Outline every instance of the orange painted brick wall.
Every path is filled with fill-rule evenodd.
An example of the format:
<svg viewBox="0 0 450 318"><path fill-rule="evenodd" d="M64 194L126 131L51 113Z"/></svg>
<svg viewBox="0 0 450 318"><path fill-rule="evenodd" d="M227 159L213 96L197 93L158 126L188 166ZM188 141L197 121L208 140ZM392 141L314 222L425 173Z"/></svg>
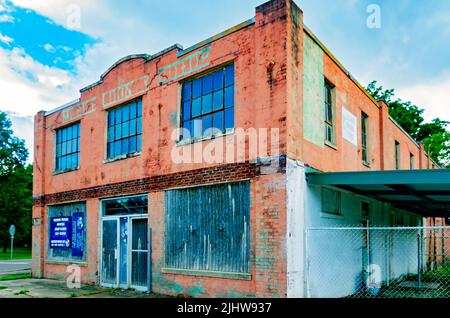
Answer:
<svg viewBox="0 0 450 318"><path fill-rule="evenodd" d="M315 38L308 32L304 33L316 43L314 44L322 49L323 61L323 77L333 86L334 104L335 111L334 116L334 131L336 139L334 146L330 146L325 143L318 145L305 139L301 140L301 153L300 160L318 170L327 172L338 171L391 170L395 169L395 141L400 142L401 156L401 169L410 169L410 153L414 155L414 169L438 168L427 156L422 146L413 141L389 116L387 105L383 102L375 103L348 74L322 44L317 43ZM357 117L357 146L350 143L342 137L342 110L344 108ZM362 158L361 116L363 111L366 114L369 122L368 141L369 165L363 163ZM318 105L318 107L325 107L325 105ZM303 91L308 88L304 86Z"/></svg>
<svg viewBox="0 0 450 318"><path fill-rule="evenodd" d="M81 199L83 189L91 189L136 180L180 173L217 166L217 163L175 164L170 156L173 149L180 150L189 146L177 146L171 135L179 125L180 111L180 81L230 62L235 64L235 128L279 128L280 142L279 152L261 154L268 157L286 154L287 144L287 131L288 95L293 91L301 95L301 85L296 74L290 74L301 64L296 55L285 51L288 41L293 53L301 50L300 35L297 28L302 26L301 12L290 0L274 0L257 7L255 21L242 28L228 32L223 37L178 56L181 52L176 47L149 60L139 56L122 61L106 72L98 83L82 90L80 102L47 115L41 111L35 118L35 143L34 198L41 201L34 206L33 217L41 223L34 226L33 276L63 279L67 277L66 264L56 264L46 260L45 248L48 244L47 231L47 207L44 199L53 196L59 198L58 204L64 203L66 196L59 193L79 191ZM164 203L162 191L149 191L149 221L154 233L153 249L154 281L155 291L171 294L210 295L286 296L286 265L284 249L284 241L286 224L285 189L285 173L276 171L266 175L262 175L251 179L252 280L248 281L163 274ZM105 163L107 110L137 97L141 97L143 106L143 136L142 153L135 157ZM55 143L55 130L79 121L81 129L80 166L78 170L60 174L54 173ZM88 258L82 269L82 282L98 282L98 261L100 193L98 197L87 197L87 244ZM158 73L161 68L180 61L188 56L201 52L208 47L210 52L204 58L205 67L199 70L161 85ZM142 86L131 92L134 96L116 103L111 102L109 92L137 79ZM195 144L206 147L234 137L233 135ZM262 155L247 152L244 159L251 162ZM290 122L292 133L296 133L296 122ZM299 112L299 104L294 109ZM247 139L246 148L250 146Z"/></svg>
<svg viewBox="0 0 450 318"><path fill-rule="evenodd" d="M156 56L135 56L122 61L106 72L97 83L81 91L80 102L47 115L42 111L35 116L34 177L33 193L36 204L33 209L33 276L65 279L67 264L57 264L46 261L47 232L47 205L74 200L86 200L88 229L87 238L88 260L82 267L82 282L98 282L98 259L100 198L119 195L118 190L126 189L126 193L149 193L149 223L153 231L152 257L154 290L162 293L201 296L286 296L286 175L284 171L260 172L253 174L250 169L236 167L236 174L223 177L224 162L212 163L174 163L171 156L173 150L181 151L190 147L178 145L171 137L180 120L180 82L233 61L235 69L235 127L246 129L274 128L280 131L279 153L250 154L250 142L246 141L246 163L252 163L260 157L284 155L322 171L343 171L391 169L393 161L393 140L398 139L402 146L402 168L409 169L409 151L417 155L417 168L430 165L428 157L388 117L386 108L369 98L327 52L323 51L323 76L333 84L336 97L336 147L320 146L304 139L303 104L304 89L303 42L305 34L302 11L291 0L272 0L256 8L255 20L220 34L206 44L184 51L175 46ZM183 187L190 183L202 184L222 180L251 179L251 277L250 281L164 274L164 188L172 185L182 173L189 173L180 178ZM143 140L141 155L106 163L107 110L138 97L142 98L143 110ZM81 123L81 141L80 166L78 170L61 174L54 174L55 142L55 130L78 121ZM358 142L355 147L342 139L342 106L357 116ZM369 167L363 164L361 156L361 110L369 116ZM189 72L189 66L177 66L181 76L169 80L174 74L168 71L158 75L162 68L179 63L193 54L200 56L201 69ZM221 142L235 137L231 135L196 143L193 150L202 151L197 147L224 146ZM128 91L120 91L133 95L116 101L111 100L112 93L128 83L135 85ZM268 138L264 143L271 145Z"/></svg>
<svg viewBox="0 0 450 318"><path fill-rule="evenodd" d="M335 128L336 144L334 148L324 144L321 147L306 140L303 142L303 161L315 169L328 172L333 171L343 171L380 170L380 158L381 150L378 136L379 128L378 118L379 114L378 108L337 65L326 53L323 54L324 64L324 77L334 86L335 104ZM343 106L357 118L357 147L342 138L342 110ZM362 110L369 118L368 141L370 168L363 164L361 150L361 114Z"/></svg>
<svg viewBox="0 0 450 318"><path fill-rule="evenodd" d="M251 280L242 280L170 274L163 273L164 264L165 221L164 192L155 192L149 194L149 223L153 233L152 256L153 273L152 277L154 292L171 295L189 295L197 297L234 297L238 296L261 297L286 297L286 259L284 241L286 221L285 213L286 209L285 174L259 176L251 181L251 199L250 222L251 243L250 250L250 266Z"/></svg>

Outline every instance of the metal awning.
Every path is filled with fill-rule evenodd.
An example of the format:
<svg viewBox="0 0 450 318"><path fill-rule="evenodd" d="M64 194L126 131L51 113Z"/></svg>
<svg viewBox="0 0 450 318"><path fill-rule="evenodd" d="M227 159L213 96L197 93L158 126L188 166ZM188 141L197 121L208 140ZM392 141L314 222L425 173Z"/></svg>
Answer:
<svg viewBox="0 0 450 318"><path fill-rule="evenodd" d="M307 180L309 184L316 185L325 185L337 187L354 193L390 203L395 207L417 213L423 216L428 217L432 216L439 217L450 217L450 169L436 169L432 170L407 170L385 171L343 172L328 173L314 172L307 173Z"/></svg>

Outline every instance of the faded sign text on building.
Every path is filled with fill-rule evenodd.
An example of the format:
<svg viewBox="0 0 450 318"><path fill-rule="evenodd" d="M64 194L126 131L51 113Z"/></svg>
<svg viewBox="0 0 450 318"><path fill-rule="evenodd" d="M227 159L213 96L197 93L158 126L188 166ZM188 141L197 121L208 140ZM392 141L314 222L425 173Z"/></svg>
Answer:
<svg viewBox="0 0 450 318"><path fill-rule="evenodd" d="M95 111L96 111L96 105L95 103L96 99L95 97L93 98L88 100L77 104L68 108L64 109L62 112L63 123L78 119L84 116Z"/></svg>
<svg viewBox="0 0 450 318"><path fill-rule="evenodd" d="M125 101L143 94L148 90L149 78L149 74L141 77L121 85L113 89L102 94L102 107L105 108L115 105L121 102Z"/></svg>
<svg viewBox="0 0 450 318"><path fill-rule="evenodd" d="M210 46L194 53L182 59L162 68L158 70L159 83L162 85L168 83L172 81L191 74L209 65L209 58L211 50Z"/></svg>

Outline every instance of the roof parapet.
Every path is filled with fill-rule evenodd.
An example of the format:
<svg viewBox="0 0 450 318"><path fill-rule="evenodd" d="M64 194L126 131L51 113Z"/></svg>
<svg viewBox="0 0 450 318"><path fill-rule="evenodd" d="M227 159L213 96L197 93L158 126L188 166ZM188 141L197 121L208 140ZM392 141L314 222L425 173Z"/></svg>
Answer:
<svg viewBox="0 0 450 318"><path fill-rule="evenodd" d="M66 108L74 105L80 102L80 100L79 98L60 106L52 110L45 112L44 116L48 116L50 115Z"/></svg>
<svg viewBox="0 0 450 318"><path fill-rule="evenodd" d="M309 35L319 46L336 64L355 84L379 109L379 106L377 101L353 76L343 65L331 52L306 25L304 25L304 29L307 35Z"/></svg>

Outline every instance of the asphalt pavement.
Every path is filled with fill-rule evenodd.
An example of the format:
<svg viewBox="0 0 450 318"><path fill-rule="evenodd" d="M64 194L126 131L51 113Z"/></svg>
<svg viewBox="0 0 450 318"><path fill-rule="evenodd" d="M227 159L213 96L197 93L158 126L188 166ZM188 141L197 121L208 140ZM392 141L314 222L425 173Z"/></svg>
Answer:
<svg viewBox="0 0 450 318"><path fill-rule="evenodd" d="M1 261L0 259L0 275L19 272L29 270L31 269L31 260L15 260L7 261L5 260Z"/></svg>

